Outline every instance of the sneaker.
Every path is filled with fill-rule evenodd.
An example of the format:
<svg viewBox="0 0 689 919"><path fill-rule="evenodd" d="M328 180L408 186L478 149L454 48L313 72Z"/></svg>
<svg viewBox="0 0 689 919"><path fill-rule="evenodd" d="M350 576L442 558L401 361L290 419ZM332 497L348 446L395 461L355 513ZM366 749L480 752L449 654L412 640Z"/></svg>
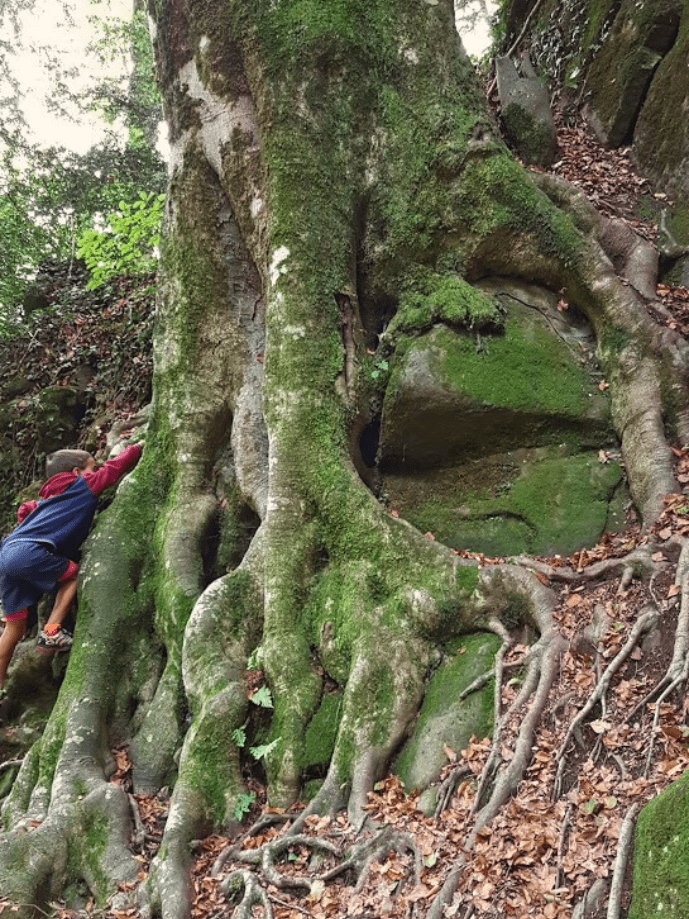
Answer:
<svg viewBox="0 0 689 919"><path fill-rule="evenodd" d="M73 641L72 636L60 626L54 633L48 634L45 629L41 630L38 635L36 642L37 648L48 651L68 650L72 645Z"/></svg>

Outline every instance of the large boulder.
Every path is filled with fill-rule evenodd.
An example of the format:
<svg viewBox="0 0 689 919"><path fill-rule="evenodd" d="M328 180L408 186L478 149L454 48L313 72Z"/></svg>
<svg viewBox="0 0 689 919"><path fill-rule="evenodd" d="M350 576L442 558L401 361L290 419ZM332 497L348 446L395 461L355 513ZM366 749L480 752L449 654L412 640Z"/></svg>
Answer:
<svg viewBox="0 0 689 919"><path fill-rule="evenodd" d="M656 0L652 3L635 0L583 0L575 4L564 0L509 0L500 11L507 27L507 46L521 34L520 47L527 46L538 71L547 77L552 94L577 106L582 99L586 102L585 111L601 139L611 146L631 145L642 170L677 203L687 202L689 188L689 82L686 75L689 56L689 5L683 0Z"/></svg>
<svg viewBox="0 0 689 919"><path fill-rule="evenodd" d="M659 65L650 86L634 130L633 143L635 153L644 171L679 204L683 204L685 213L689 212L689 95L689 76L687 62L689 58L689 3L678 4L682 11L676 40Z"/></svg>
<svg viewBox="0 0 689 919"><path fill-rule="evenodd" d="M596 542L606 528L617 529L621 521L621 470L608 451L615 446L607 399L593 360L594 342L586 323L564 320L555 296L534 286L483 281L483 292L497 296L508 307L504 333L486 336L438 325L398 350L382 413L379 458L385 499L406 519L454 548L471 548L492 555L569 553Z"/></svg>
<svg viewBox="0 0 689 919"><path fill-rule="evenodd" d="M606 40L596 52L587 76L590 97L589 110L592 121L600 137L609 145L615 147L631 142L635 126L658 66L673 45L677 36L679 23L679 0L659 0L654 5L623 2Z"/></svg>

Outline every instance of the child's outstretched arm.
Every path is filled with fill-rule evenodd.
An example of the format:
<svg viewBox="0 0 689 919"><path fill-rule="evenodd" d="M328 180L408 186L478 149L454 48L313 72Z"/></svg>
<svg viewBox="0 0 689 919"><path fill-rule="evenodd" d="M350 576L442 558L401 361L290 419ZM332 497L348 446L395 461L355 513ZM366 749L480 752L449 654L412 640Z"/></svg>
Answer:
<svg viewBox="0 0 689 919"><path fill-rule="evenodd" d="M17 513L17 522L20 523L38 506L38 501L34 500L23 502L20 506Z"/></svg>
<svg viewBox="0 0 689 919"><path fill-rule="evenodd" d="M141 457L142 449L139 444L131 444L113 459L109 460L99 469L93 472L83 472L83 477L89 488L94 495L99 495L107 488L114 484L127 473L135 467Z"/></svg>

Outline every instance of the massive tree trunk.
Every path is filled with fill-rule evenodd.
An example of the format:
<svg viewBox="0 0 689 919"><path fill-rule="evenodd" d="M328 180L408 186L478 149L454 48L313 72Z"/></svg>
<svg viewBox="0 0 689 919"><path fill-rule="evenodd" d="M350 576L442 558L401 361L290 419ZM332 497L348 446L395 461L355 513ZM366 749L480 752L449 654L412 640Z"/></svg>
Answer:
<svg viewBox="0 0 689 919"><path fill-rule="evenodd" d="M0 886L16 903L43 903L80 878L102 900L139 867L127 847L127 800L108 779L112 746L129 742L136 788L149 791L174 783L170 817L142 907L170 919L190 915L186 871L190 840L214 827L231 828L243 789L241 729L262 731L269 802L286 807L300 795L305 732L321 702L326 678L340 685L342 700L331 766L308 812L347 807L354 822L417 712L437 650L461 633L482 628L506 635L500 616L516 607L540 636L532 658L535 717L525 717L520 754L496 781L475 827L488 821L520 779L538 706L552 679L560 644L550 619L551 594L530 574L510 564L480 570L391 514L368 486L358 441L382 402L385 376L371 371L394 360L403 342L434 325L499 334L505 317L473 284L489 274L527 280L564 294L587 316L595 332L632 493L644 522L653 522L674 484L664 426L670 423L681 440L689 434L683 348L650 320L644 305L654 278L643 242L625 238L566 185L527 175L499 141L455 31L449 0L229 0L225 3L158 0L150 8L172 152L156 338L154 400L143 459L90 539L81 585L75 645L57 706L42 739L27 758L3 810L4 834L0 842ZM268 728L249 712L244 676L250 652L256 650L274 703Z"/></svg>

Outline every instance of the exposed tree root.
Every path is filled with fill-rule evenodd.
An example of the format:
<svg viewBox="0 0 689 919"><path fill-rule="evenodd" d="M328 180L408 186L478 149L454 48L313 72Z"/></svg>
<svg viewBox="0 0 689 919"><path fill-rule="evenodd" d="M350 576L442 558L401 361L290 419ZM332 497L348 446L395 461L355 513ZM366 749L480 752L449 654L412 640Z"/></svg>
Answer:
<svg viewBox="0 0 689 919"><path fill-rule="evenodd" d="M654 740L657 729L661 703L677 688L689 679L689 542L683 541L675 575L675 584L681 585L681 594L680 609L675 632L675 639L671 661L664 676L634 708L624 721L629 724L651 701L656 700L653 729L649 743L646 771L650 770Z"/></svg>
<svg viewBox="0 0 689 919"><path fill-rule="evenodd" d="M565 849L565 845L570 824L572 812L572 804L567 807L563 820L558 843L558 848L556 870L556 887L559 888L562 884L563 879L562 874L562 862Z"/></svg>
<svg viewBox="0 0 689 919"><path fill-rule="evenodd" d="M626 866L633 839L634 820L639 807L638 803L634 802L630 807L625 815L621 829L611 882L606 919L619 919L620 913Z"/></svg>
<svg viewBox="0 0 689 919"><path fill-rule="evenodd" d="M146 834L145 827L143 823L138 805L133 795L129 794L128 797L134 827L132 837L132 846L135 851L141 851L145 842Z"/></svg>
<svg viewBox="0 0 689 919"><path fill-rule="evenodd" d="M241 839L229 846L226 846L217 857L213 865L211 872L211 877L217 877L221 872L228 860L232 859L240 848L243 841L260 834L265 830L277 825L281 825L288 822L292 819L291 815L284 813L279 814L263 814L247 831Z"/></svg>
<svg viewBox="0 0 689 919"><path fill-rule="evenodd" d="M600 579L608 576L613 572L621 571L621 579L618 592L624 592L629 586L633 578L639 576L641 570L652 576L657 570L659 566L650 559L654 547L647 545L638 547L623 557L605 559L584 567L554 566L529 557L519 556L512 559L513 563L538 572L554 582L577 583Z"/></svg>
<svg viewBox="0 0 689 919"><path fill-rule="evenodd" d="M572 914L572 919L589 919L593 916L599 914L597 909L603 905L607 891L607 886L605 881L598 879L593 884L584 897L575 907Z"/></svg>
<svg viewBox="0 0 689 919"><path fill-rule="evenodd" d="M518 568L507 566L501 569L494 569L493 577L503 580L514 589L521 589L529 599L533 618L541 631L541 636L529 653L527 673L520 692L506 713L497 719L490 755L482 774L476 796L476 818L464 844L464 852L458 859L433 902L427 919L441 919L445 906L450 903L460 881L466 862L466 854L473 848L478 832L489 823L516 789L530 761L534 734L543 713L548 695L558 671L560 658L565 649L565 642L552 625L551 611L554 601L552 594L536 581L532 581ZM510 761L498 765L500 755L500 739L504 725L530 701L530 705L522 718ZM490 784L492 788L488 800L481 807L481 798ZM502 664L498 662L496 666L496 681L501 672ZM496 687L496 699L500 696L499 683Z"/></svg>
<svg viewBox="0 0 689 919"><path fill-rule="evenodd" d="M596 684L583 707L570 724L557 754L558 766L553 788L553 799L559 798L561 791L562 776L566 761L566 751L572 736L583 723L594 707L604 699L613 676L619 671L631 653L641 636L654 627L657 621L657 614L655 610L649 610L639 617L631 631L625 644L608 666Z"/></svg>
<svg viewBox="0 0 689 919"><path fill-rule="evenodd" d="M233 869L220 885L225 896L236 898L238 889L243 889L242 901L233 914L233 919L251 916L251 907L259 902L267 909L268 893L263 885L270 885L275 888L310 891L315 881L326 883L343 874L350 873L357 879L352 892L356 894L363 889L373 864L384 860L392 850L399 854L412 853L414 863L412 881L414 885L419 884L421 873L421 855L412 836L387 825L369 837L359 839L352 847L348 856L329 869L321 873L314 872L305 877L283 874L277 870L275 863L278 858L285 856L289 849L304 847L341 860L343 854L341 847L322 837L288 833L271 840L258 848L245 850L237 846L231 847L222 854L224 859L230 858L235 862L256 866L258 874L243 868Z"/></svg>
<svg viewBox="0 0 689 919"><path fill-rule="evenodd" d="M382 860L391 849L399 854L409 851L414 855L414 882L419 883L421 868L421 858L414 839L408 834L399 831L390 826L385 826L369 839L362 839L353 847L349 858L321 876L320 880L327 881L347 871L353 871L357 878L355 892L359 892L363 887L374 862Z"/></svg>
<svg viewBox="0 0 689 919"><path fill-rule="evenodd" d="M521 706L521 693L510 708L503 718L501 712L502 678L505 655L509 649L509 643L503 643L496 656L494 671L495 684L494 697L494 727L491 752L480 777L474 802L474 811L479 810L488 783L493 779L500 753L500 746L503 727L513 712ZM529 674L524 682L524 686L530 685L530 674L533 668L529 668Z"/></svg>
<svg viewBox="0 0 689 919"><path fill-rule="evenodd" d="M242 896L241 901L234 911L233 915L234 919L250 919L253 913L253 905L259 905L263 906L265 919L272 919L273 915L270 899L254 874L249 869L235 869L222 882L221 889L227 898L231 900L236 900L241 892Z"/></svg>
<svg viewBox="0 0 689 919"><path fill-rule="evenodd" d="M288 834L276 838L255 849L236 849L233 856L236 860L249 864L260 866L261 872L266 882L280 889L288 889L292 888L309 890L312 883L311 879L290 875L283 875L276 869L275 864L276 859L283 855L291 848L302 846L335 856L341 855L340 848L329 841L322 838L299 834L292 835ZM341 872L338 867L334 874L327 873L322 879L328 879ZM351 857L346 864L350 868Z"/></svg>
<svg viewBox="0 0 689 919"><path fill-rule="evenodd" d="M438 790L434 818L436 822L444 810L448 807L454 793L459 784L459 782L473 774L470 768L465 765L458 764L451 771L442 782Z"/></svg>
<svg viewBox="0 0 689 919"><path fill-rule="evenodd" d="M534 734L545 707L547 697L558 672L560 658L566 647L564 640L556 633L552 632L546 638L542 636L538 643L542 645L533 657L525 683L532 699L528 709L522 718L510 761L502 765L498 770L490 798L478 813L476 821L467 841L467 847L472 848L476 833L494 817L505 802L514 792L530 761ZM525 696L520 701L520 708L526 701L527 692L520 692L519 696Z"/></svg>

